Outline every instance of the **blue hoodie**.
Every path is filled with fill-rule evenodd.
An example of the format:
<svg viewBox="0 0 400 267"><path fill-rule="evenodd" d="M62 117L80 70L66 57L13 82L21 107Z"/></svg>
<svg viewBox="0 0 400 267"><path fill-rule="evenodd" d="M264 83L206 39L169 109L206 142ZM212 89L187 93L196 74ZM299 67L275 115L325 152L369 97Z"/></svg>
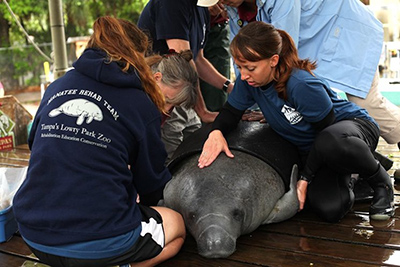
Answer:
<svg viewBox="0 0 400 267"><path fill-rule="evenodd" d="M45 245L57 245L94 240L116 236L129 232L140 225L141 214L136 203L137 193L145 195L161 189L172 177L164 164L167 155L160 137L161 114L142 88L140 80L134 70L124 74L116 62L107 63L105 52L88 48L74 64L74 69L52 83L46 91L34 120L29 138L31 157L27 177L15 196L13 202L15 215L21 234L30 241Z"/></svg>

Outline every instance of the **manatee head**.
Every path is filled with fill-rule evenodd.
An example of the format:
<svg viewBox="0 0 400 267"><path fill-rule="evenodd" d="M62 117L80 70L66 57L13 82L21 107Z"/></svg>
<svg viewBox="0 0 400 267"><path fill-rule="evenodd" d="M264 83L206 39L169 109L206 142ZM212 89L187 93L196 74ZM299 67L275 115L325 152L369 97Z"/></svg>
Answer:
<svg viewBox="0 0 400 267"><path fill-rule="evenodd" d="M241 235L247 212L245 205L246 200L241 198L236 189L239 183L226 183L226 177L220 177L216 176L212 177L208 176L205 178L196 179L197 186L191 191L191 195L188 199L190 204L184 208L183 216L189 232L195 238L199 254L208 258L218 258L227 257L235 251L236 245L236 239Z"/></svg>

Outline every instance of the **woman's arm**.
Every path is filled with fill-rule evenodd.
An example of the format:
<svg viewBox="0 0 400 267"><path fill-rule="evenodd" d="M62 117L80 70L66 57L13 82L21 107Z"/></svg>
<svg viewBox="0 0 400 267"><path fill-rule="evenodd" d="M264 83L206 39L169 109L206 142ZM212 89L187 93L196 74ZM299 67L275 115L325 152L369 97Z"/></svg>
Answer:
<svg viewBox="0 0 400 267"><path fill-rule="evenodd" d="M336 118L335 114L334 113L334 109L332 108L328 114L321 120L320 121L311 123L311 124L316 131L319 132L326 128L327 127L331 125L335 122Z"/></svg>
<svg viewBox="0 0 400 267"><path fill-rule="evenodd" d="M212 130L220 130L224 136L225 135L227 134L235 128L241 119L245 111L246 110L240 110L235 108L227 102L226 102L222 108L217 118L212 125Z"/></svg>
<svg viewBox="0 0 400 267"><path fill-rule="evenodd" d="M222 90L223 90L223 86L224 84L227 80L227 78L218 72L215 68L204 56L203 50L202 48L199 52L197 57L195 61L196 67L200 78L209 84L213 86ZM234 84L230 82L227 89L227 93L229 93L233 90Z"/></svg>
<svg viewBox="0 0 400 267"><path fill-rule="evenodd" d="M227 142L224 135L228 133L236 127L242 116L244 112L240 110L236 109L227 102L222 109L214 122L212 126L212 130L207 139L203 147L203 149L198 161L198 167L203 168L209 166L218 156L221 152L225 152L228 157L233 158L234 156L229 149Z"/></svg>

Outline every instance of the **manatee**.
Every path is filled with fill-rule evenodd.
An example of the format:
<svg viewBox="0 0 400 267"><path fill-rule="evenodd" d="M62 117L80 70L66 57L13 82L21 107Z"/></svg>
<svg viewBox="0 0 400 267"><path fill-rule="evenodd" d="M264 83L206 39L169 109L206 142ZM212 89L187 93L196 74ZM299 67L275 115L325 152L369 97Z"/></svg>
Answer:
<svg viewBox="0 0 400 267"><path fill-rule="evenodd" d="M104 118L101 109L97 105L92 102L85 99L74 99L66 102L49 112L49 117L54 117L59 115L63 113L63 114L74 117L78 117L76 124L81 126L85 118L87 124L91 123L94 119L100 121Z"/></svg>
<svg viewBox="0 0 400 267"><path fill-rule="evenodd" d="M197 168L197 161L204 141L207 137L210 127L204 127L185 140L178 148L169 165L172 174L172 178L165 187L163 205L172 208L182 214L188 231L196 241L199 255L209 258L224 258L229 256L236 250L236 239L241 235L250 233L263 224L275 223L288 219L296 214L299 206L296 189L299 158L296 148L278 135L266 124L261 124L257 122L241 122L238 128L227 136L227 141L235 156L234 160L221 153L211 166L203 169Z"/></svg>

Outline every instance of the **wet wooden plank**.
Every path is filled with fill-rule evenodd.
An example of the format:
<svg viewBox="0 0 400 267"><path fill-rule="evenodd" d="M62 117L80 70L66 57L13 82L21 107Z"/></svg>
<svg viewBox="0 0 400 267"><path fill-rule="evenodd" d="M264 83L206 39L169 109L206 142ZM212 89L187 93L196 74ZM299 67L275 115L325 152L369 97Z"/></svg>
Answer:
<svg viewBox="0 0 400 267"><path fill-rule="evenodd" d="M197 252L191 252L183 249L173 258L162 263L158 266L167 267L179 267L183 266L198 267L210 266L229 267L246 267L255 266L252 263L240 262L228 259L207 259L197 254ZM188 245L186 241L185 246Z"/></svg>
<svg viewBox="0 0 400 267"><path fill-rule="evenodd" d="M49 267L41 263L36 256L32 253L18 233L16 233L8 242L0 243L0 266L14 267L35 267L33 266L42 267ZM3 256L8 263L8 265L3 265L2 258Z"/></svg>
<svg viewBox="0 0 400 267"><path fill-rule="evenodd" d="M22 258L16 257L11 255L0 253L0 266L9 267L14 267L21 266L26 260Z"/></svg>
<svg viewBox="0 0 400 267"><path fill-rule="evenodd" d="M339 224L333 224L338 225L343 227L347 227L365 229L378 229L382 231L387 231L399 233L400 231L400 222L399 218L392 218L391 220L383 221L370 221L368 213L359 214L354 212L350 212L341 220ZM332 224L319 220L315 214L309 213L303 213L295 216L291 221L298 221L304 224L310 223L324 225L332 225Z"/></svg>
<svg viewBox="0 0 400 267"><path fill-rule="evenodd" d="M297 266L351 266L360 267L367 266L383 266L380 264L372 264L365 261L352 261L344 258L336 257L327 257L306 252L294 252L289 249L278 249L262 246L261 247L256 237L258 232L257 230L255 233L239 238L237 246L237 251L227 259L207 259L202 257L196 253L196 246L193 238L189 236L185 242L185 244L181 252L175 257L160 265L161 266L239 266L284 266L282 267ZM254 238L250 244L244 242L247 237Z"/></svg>
<svg viewBox="0 0 400 267"><path fill-rule="evenodd" d="M289 250L272 248L256 247L252 246L247 246L242 242L237 246L238 252L231 258L245 258L249 259L249 255L251 255L252 264L264 266L281 266L285 267L296 266L329 266L346 267L350 266L354 267L375 266L381 266L381 264L373 264L363 261L359 262L340 257L326 257L322 255L305 252L294 252Z"/></svg>
<svg viewBox="0 0 400 267"><path fill-rule="evenodd" d="M369 211L370 203L357 203L357 205L354 205L353 209L354 213L359 214L364 214L368 215ZM400 203L396 201L400 198L396 195L395 198L395 212L394 217L399 218L400 218Z"/></svg>
<svg viewBox="0 0 400 267"><path fill-rule="evenodd" d="M23 240L19 235L15 234L14 235L8 242L0 243L0 252L5 253L13 254L24 258L27 259L37 260L37 257L34 256Z"/></svg>
<svg viewBox="0 0 400 267"><path fill-rule="evenodd" d="M329 262L333 259L363 264L379 265L387 262L391 255L399 252L399 250L381 247L370 246L366 244L360 244L349 242L339 242L336 240L331 240L316 238L310 236L302 235L296 236L288 234L283 234L271 233L264 231L258 231L250 235L246 235L240 238L240 244L245 244L249 246L253 246L251 252L253 257L257 247L263 251L267 249L283 250L289 252L317 257L327 258ZM268 265L268 262L262 262L262 258L258 263ZM392 266L400 266L393 263Z"/></svg>
<svg viewBox="0 0 400 267"><path fill-rule="evenodd" d="M321 224L309 222L290 220L283 223L267 225L260 227L260 230L268 233L272 233L299 236L309 238L348 243L354 243L358 245L372 246L377 247L396 249L400 249L400 231L396 232L389 228L382 228L358 226L356 225L350 226L342 224Z"/></svg>

